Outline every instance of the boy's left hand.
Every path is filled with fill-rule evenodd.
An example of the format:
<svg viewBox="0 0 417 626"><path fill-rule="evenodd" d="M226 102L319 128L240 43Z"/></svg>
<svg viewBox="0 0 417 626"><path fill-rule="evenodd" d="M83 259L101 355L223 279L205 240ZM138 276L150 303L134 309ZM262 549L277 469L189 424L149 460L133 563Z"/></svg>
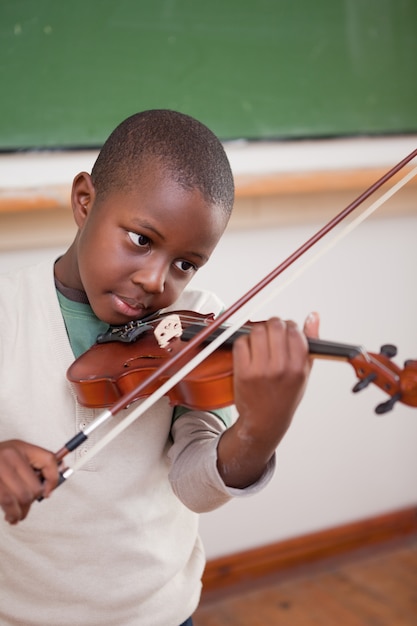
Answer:
<svg viewBox="0 0 417 626"><path fill-rule="evenodd" d="M313 313L308 316L302 333L294 322L273 318L263 323L256 323L249 335L239 338L233 347L234 366L235 403L239 416L235 424L226 431L221 438L218 449L218 468L226 484L232 487L243 488L253 483L260 477L291 422L296 409L303 395L312 364L312 359L309 355L307 337L318 337L319 318L317 314Z"/></svg>

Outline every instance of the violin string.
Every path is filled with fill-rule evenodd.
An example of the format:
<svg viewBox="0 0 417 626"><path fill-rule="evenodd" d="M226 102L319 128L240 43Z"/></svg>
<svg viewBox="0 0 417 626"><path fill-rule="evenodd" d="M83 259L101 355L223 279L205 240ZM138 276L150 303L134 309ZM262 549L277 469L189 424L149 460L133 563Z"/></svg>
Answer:
<svg viewBox="0 0 417 626"><path fill-rule="evenodd" d="M417 166L411 170L400 180L382 195L358 216L354 219L337 234L320 250L308 260L286 280L273 289L271 293L254 307L250 307L250 313L240 317L229 326L218 336L155 391L138 405L121 421L80 458L76 460L72 467L66 469L63 473L63 478L67 479L84 465L160 399L165 395L192 370L196 367L221 345L256 313L267 304L332 248L396 193L417 174ZM97 427L112 417L112 413L106 409L89 425L89 433L96 429L94 425L97 421Z"/></svg>

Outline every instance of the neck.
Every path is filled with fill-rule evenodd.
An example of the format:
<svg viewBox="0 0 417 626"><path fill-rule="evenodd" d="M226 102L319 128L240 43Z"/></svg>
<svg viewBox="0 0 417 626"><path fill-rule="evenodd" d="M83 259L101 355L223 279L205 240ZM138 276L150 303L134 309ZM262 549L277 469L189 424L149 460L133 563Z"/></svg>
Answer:
<svg viewBox="0 0 417 626"><path fill-rule="evenodd" d="M78 234L74 241L68 249L56 262L54 268L54 276L59 285L64 287L66 289L74 290L85 293L79 272L77 257L77 242Z"/></svg>

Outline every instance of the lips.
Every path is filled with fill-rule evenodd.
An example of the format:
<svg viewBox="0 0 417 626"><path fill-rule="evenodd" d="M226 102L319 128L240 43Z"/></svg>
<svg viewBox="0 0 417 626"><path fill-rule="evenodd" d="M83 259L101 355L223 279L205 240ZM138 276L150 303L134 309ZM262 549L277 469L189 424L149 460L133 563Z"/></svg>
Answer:
<svg viewBox="0 0 417 626"><path fill-rule="evenodd" d="M131 298L126 297L113 294L112 297L115 310L120 314L130 319L134 319L139 318L143 316L147 313L147 307L143 303Z"/></svg>

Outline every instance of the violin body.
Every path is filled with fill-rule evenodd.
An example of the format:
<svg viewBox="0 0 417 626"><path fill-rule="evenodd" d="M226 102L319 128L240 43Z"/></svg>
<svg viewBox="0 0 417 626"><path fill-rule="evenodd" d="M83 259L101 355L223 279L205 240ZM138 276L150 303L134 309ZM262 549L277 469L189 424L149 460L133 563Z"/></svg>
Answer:
<svg viewBox="0 0 417 626"><path fill-rule="evenodd" d="M179 311L174 314L181 319L181 336L170 337L168 345L162 348L156 337L157 329L164 326L164 320L171 319L172 314L168 313L142 323L138 322L136 328L144 327L141 332L131 333L138 336L133 341L112 339L104 343L97 343L74 362L68 370L67 377L74 389L79 403L87 408L103 408L111 406L123 396L130 392L146 381L148 377L164 363L184 348L187 329L208 325L214 316L191 312ZM168 396L171 404L184 406L191 409L206 410L226 407L233 404L233 370L230 343L226 342L191 372L169 392ZM175 372L169 370L155 382L144 389L133 401L141 399L151 394Z"/></svg>

